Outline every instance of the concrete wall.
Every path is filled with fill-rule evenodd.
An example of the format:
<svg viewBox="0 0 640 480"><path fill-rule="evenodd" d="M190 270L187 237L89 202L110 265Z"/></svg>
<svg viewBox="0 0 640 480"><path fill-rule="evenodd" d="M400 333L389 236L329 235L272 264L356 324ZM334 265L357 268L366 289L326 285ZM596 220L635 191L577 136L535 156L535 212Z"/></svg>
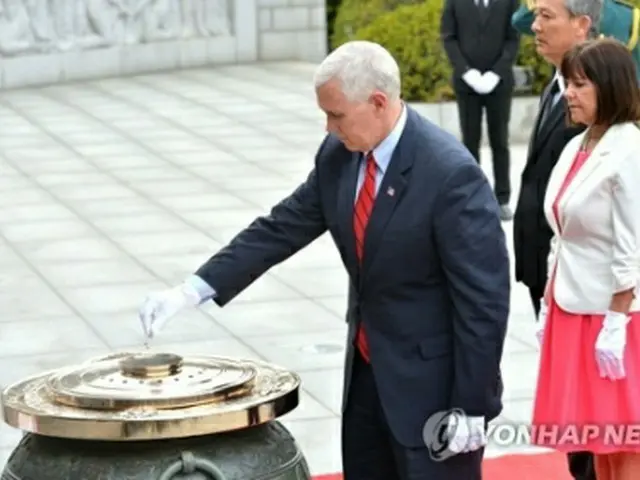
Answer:
<svg viewBox="0 0 640 480"><path fill-rule="evenodd" d="M260 33L258 58L262 60L279 60L285 58L292 58L316 62L322 60L326 54L327 37L326 26L325 0L258 0L259 10L259 19L258 24Z"/></svg>
<svg viewBox="0 0 640 480"><path fill-rule="evenodd" d="M519 144L528 143L530 137L533 129L538 109L539 97L518 97L513 100L511 112L510 127L510 142L513 144ZM433 122L439 125L448 131L459 137L460 132L457 105L453 102L445 102L432 104L422 103L412 103L411 105L418 111ZM483 120L483 143L487 145L488 139L486 128L486 115Z"/></svg>
<svg viewBox="0 0 640 480"><path fill-rule="evenodd" d="M110 0L4 0L0 5L0 89L39 85L78 80L158 71L267 60L299 60L316 62L326 55L325 0L120 0L120 7Z"/></svg>

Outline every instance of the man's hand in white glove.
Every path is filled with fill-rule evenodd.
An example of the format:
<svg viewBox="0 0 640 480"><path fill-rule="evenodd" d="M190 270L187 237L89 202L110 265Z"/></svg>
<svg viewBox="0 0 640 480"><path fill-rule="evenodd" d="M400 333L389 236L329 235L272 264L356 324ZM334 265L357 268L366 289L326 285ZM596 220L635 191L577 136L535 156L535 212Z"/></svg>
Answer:
<svg viewBox="0 0 640 480"><path fill-rule="evenodd" d="M482 75L481 84L482 89L484 94L491 93L497 86L500 81L500 77L492 71L487 71Z"/></svg>
<svg viewBox="0 0 640 480"><path fill-rule="evenodd" d="M198 305L201 300L200 296L194 287L187 283L184 283L173 288L158 292L154 292L146 297L139 311L139 316L145 336L152 339L162 328L170 318L184 308Z"/></svg>
<svg viewBox="0 0 640 480"><path fill-rule="evenodd" d="M471 452L483 447L487 444L487 438L485 424L485 417L467 416L461 413L454 412L449 417L449 426L448 430L449 434L449 450L454 454Z"/></svg>
<svg viewBox="0 0 640 480"><path fill-rule="evenodd" d="M627 325L630 317L625 313L608 311L606 315L601 329L595 344L595 350L596 360L601 377L616 380L624 378L626 375L624 367L624 355L626 344Z"/></svg>
<svg viewBox="0 0 640 480"><path fill-rule="evenodd" d="M468 69L462 76L463 81L473 89L480 94L477 89L481 87L482 79L482 74L476 69Z"/></svg>
<svg viewBox="0 0 640 480"><path fill-rule="evenodd" d="M544 298L541 299L540 308L541 306L538 316L536 326L536 337L538 341L538 344L541 348L548 314L548 307Z"/></svg>

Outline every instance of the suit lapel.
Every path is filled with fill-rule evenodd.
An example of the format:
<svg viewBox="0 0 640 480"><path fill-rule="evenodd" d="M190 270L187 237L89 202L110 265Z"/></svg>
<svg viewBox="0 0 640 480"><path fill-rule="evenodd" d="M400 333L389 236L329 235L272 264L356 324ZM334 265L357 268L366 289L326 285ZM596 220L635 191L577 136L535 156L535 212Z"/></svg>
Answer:
<svg viewBox="0 0 640 480"><path fill-rule="evenodd" d="M484 26L485 23L488 16L488 8L484 7L483 2L486 0L469 0L472 1L475 5L475 6L479 21L480 25Z"/></svg>
<svg viewBox="0 0 640 480"><path fill-rule="evenodd" d="M624 126L613 126L608 130L566 188L559 203L560 209L563 210L572 197L585 183L606 159L615 145L616 141L620 140L620 130ZM587 133L586 131L577 136L572 148L564 150L560 159L555 168L549 183L545 200L545 211L552 212L552 206L573 165L577 154ZM552 218L548 219L552 222L552 227L557 233L560 229L554 214L552 214ZM566 217L561 223L566 223Z"/></svg>
<svg viewBox="0 0 640 480"><path fill-rule="evenodd" d="M608 156L615 145L616 139L619 135L621 126L616 125L609 128L605 134L595 147L588 158L575 176L573 180L568 186L560 202L560 205L565 205L582 185L586 182Z"/></svg>
<svg viewBox="0 0 640 480"><path fill-rule="evenodd" d="M554 232L559 232L559 228L556 217L552 209L560 190L569 172L584 137L584 132L575 138L576 143L572 143L570 148L568 145L562 152L553 170L549 179L544 200L544 210L546 214L551 212L547 219L551 227Z"/></svg>
<svg viewBox="0 0 640 480"><path fill-rule="evenodd" d="M413 163L415 155L411 138L413 134L417 120L413 111L407 107L407 123L394 152L378 192L365 234L364 257L361 280L365 279L381 243L385 229L395 209L405 192L408 180L406 175Z"/></svg>
<svg viewBox="0 0 640 480"><path fill-rule="evenodd" d="M492 11L495 6L500 0L489 0L489 4L485 7L480 7L479 2L483 2L486 0L477 0L478 2L478 7L480 11L481 17L481 22L483 26L487 26L486 25L488 21L491 16Z"/></svg>
<svg viewBox="0 0 640 480"><path fill-rule="evenodd" d="M548 137L565 118L565 102L562 96L557 102L543 123L539 126L539 130L536 132L535 137L536 148L539 148L539 146L544 145Z"/></svg>
<svg viewBox="0 0 640 480"><path fill-rule="evenodd" d="M340 229L341 237L344 241L345 254L347 267L352 278L357 279L359 274L359 268L355 246L355 237L353 225L353 219L355 204L355 200L357 181L361 156L360 154L348 152L350 158L346 158L345 173L342 177L340 184L338 195L338 228Z"/></svg>
<svg viewBox="0 0 640 480"><path fill-rule="evenodd" d="M542 120L543 113L546 105L550 99L549 98L550 92L553 82L553 81L546 86L544 90L538 107L538 111L536 116L534 128L534 132L538 132L540 129L540 123Z"/></svg>
<svg viewBox="0 0 640 480"><path fill-rule="evenodd" d="M552 84L551 81L545 88L542 94L539 102L538 109L534 123L534 127L532 131L533 132L529 139L528 152L528 159L527 164L529 164L533 158L536 158L535 153L535 149L540 145L537 139L539 133L540 127L540 123L542 118L543 108L548 100L549 92L551 88Z"/></svg>

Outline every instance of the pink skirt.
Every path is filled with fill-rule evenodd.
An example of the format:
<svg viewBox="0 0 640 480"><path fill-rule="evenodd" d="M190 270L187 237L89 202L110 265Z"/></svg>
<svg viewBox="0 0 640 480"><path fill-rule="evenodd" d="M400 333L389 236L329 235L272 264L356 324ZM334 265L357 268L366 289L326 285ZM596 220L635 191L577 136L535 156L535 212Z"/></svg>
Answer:
<svg viewBox="0 0 640 480"><path fill-rule="evenodd" d="M625 353L625 366L626 378L617 381L601 378L595 359L595 343L604 319L603 315L577 315L564 312L552 299L547 319L541 351L538 379L533 412L531 440L533 444L553 448L562 452L581 451L590 451L596 454L619 452L640 452L640 313L633 313L627 328L627 339Z"/></svg>

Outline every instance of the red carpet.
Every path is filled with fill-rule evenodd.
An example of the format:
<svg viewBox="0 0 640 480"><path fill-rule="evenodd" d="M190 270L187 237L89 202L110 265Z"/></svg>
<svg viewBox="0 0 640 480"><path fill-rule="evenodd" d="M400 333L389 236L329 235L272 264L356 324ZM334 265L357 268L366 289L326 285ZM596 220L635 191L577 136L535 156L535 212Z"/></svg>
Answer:
<svg viewBox="0 0 640 480"><path fill-rule="evenodd" d="M507 455L495 458L489 458L484 460L483 469L483 480L511 480L515 479L522 480L571 480L568 470L566 455L553 452L549 453L524 455ZM317 476L312 480L342 480L342 474Z"/></svg>

